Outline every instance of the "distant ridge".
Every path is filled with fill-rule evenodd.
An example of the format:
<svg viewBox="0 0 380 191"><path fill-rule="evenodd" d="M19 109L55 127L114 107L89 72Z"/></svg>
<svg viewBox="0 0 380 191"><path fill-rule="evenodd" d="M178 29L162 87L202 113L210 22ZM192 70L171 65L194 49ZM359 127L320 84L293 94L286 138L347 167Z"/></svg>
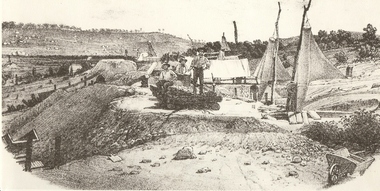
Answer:
<svg viewBox="0 0 380 191"><path fill-rule="evenodd" d="M177 37L173 35L159 32L141 32L137 33L115 32L76 31L56 29L31 29L14 28L10 29L2 29L2 54L13 54L17 53L23 55L124 55L127 48L129 56L137 56L137 49L141 52L146 52L148 48L147 41L151 41L152 44L159 56L171 51L180 52L184 52L189 48L191 48L191 41Z"/></svg>

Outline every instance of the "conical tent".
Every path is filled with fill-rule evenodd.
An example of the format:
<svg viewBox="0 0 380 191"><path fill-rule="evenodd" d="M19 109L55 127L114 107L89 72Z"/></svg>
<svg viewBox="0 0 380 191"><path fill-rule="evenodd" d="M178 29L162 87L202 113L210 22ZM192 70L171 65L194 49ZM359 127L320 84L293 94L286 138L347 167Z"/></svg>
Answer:
<svg viewBox="0 0 380 191"><path fill-rule="evenodd" d="M226 51L230 51L230 48L224 35L223 33L221 44L221 50Z"/></svg>
<svg viewBox="0 0 380 191"><path fill-rule="evenodd" d="M295 108L296 112L301 112L304 106L306 96L308 88L309 82L322 79L331 79L344 78L345 76L336 68L332 64L324 55L318 46L314 39L312 34L310 25L306 22L302 34L302 40L300 50L297 59L295 71L294 80L297 85Z"/></svg>
<svg viewBox="0 0 380 191"><path fill-rule="evenodd" d="M290 81L291 77L284 67L280 59L278 58L276 59L277 63L275 64L275 58L274 60L275 52L275 40L274 38L270 38L265 52L253 75L261 85L263 83L269 83L267 82L273 81L273 66L275 65L275 71L276 75L275 77L276 81Z"/></svg>

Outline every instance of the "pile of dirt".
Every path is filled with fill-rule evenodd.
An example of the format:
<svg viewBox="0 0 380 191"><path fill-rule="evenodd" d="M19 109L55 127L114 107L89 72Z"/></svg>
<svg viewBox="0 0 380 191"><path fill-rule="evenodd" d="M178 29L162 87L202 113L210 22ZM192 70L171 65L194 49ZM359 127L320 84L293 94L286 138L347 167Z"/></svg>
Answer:
<svg viewBox="0 0 380 191"><path fill-rule="evenodd" d="M92 132L103 112L107 110L110 102L114 99L125 95L125 90L121 90L117 87L113 86L108 86L100 84L95 84L97 85L87 87L77 91L76 93L71 93L66 95L60 99L55 101L51 106L44 109L38 116L32 115L34 119L22 126L16 127L9 130L10 135L14 137L19 137L24 135L33 129L35 129L40 139L40 140L33 145L33 160L41 160L45 165L49 165L53 157L54 140L56 136L61 136L62 143L61 148L63 162L72 159L76 159L86 155L89 147L92 148L97 146L91 144L85 140ZM47 104L46 99L41 105ZM54 98L52 96L49 101Z"/></svg>
<svg viewBox="0 0 380 191"><path fill-rule="evenodd" d="M122 75L132 71L137 71L137 66L135 62L129 60L119 59L103 59L98 62L95 67L90 70L89 73L90 75L95 74L100 74L104 77L107 82L109 81L113 81L120 78Z"/></svg>
<svg viewBox="0 0 380 191"><path fill-rule="evenodd" d="M88 154L93 153L103 154L104 155L113 154L123 149L129 148L168 136L173 135L198 133L213 132L224 132L229 133L236 132L240 133L257 132L287 132L279 127L252 118L230 117L221 116L209 117L184 115L172 116L164 116L159 113L142 113L118 110L115 112L111 110L104 113L96 127L94 127L92 132L88 132L88 136L83 141L89 142L93 145L95 145L94 150L87 150Z"/></svg>
<svg viewBox="0 0 380 191"><path fill-rule="evenodd" d="M12 129L13 131L17 131L18 129L19 128L30 122L36 117L40 114L46 109L48 108L61 99L70 95L74 93L61 90L57 90L42 102L38 104L32 108L26 111L20 115L16 117L7 125L3 126L3 134L6 134L8 130Z"/></svg>

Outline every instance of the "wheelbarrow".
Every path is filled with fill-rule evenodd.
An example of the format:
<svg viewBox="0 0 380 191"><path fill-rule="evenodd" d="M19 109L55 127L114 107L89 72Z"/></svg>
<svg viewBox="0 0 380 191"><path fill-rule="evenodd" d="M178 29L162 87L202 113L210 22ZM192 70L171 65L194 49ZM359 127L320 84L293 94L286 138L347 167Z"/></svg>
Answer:
<svg viewBox="0 0 380 191"><path fill-rule="evenodd" d="M336 184L341 180L346 177L349 173L351 175L357 172L361 175L363 175L368 168L373 162L375 160L374 158L369 156L370 157L363 158L357 155L358 154L363 152L364 151L353 153L349 153L348 149L346 148L341 148L330 154L326 154L326 158L328 163L328 183L332 185Z"/></svg>

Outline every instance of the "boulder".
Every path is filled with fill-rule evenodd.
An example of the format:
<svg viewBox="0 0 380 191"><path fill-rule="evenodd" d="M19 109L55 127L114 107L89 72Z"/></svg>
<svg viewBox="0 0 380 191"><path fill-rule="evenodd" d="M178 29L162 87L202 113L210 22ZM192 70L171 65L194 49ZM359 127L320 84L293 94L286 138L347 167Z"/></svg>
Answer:
<svg viewBox="0 0 380 191"><path fill-rule="evenodd" d="M151 160L149 159L144 159L139 163L151 163Z"/></svg>
<svg viewBox="0 0 380 191"><path fill-rule="evenodd" d="M299 156L295 156L293 157L291 162L294 163L301 163L302 162L302 158Z"/></svg>
<svg viewBox="0 0 380 191"><path fill-rule="evenodd" d="M157 162L151 165L153 167L159 167L160 165L161 164Z"/></svg>
<svg viewBox="0 0 380 191"><path fill-rule="evenodd" d="M174 160L182 160L191 159L195 159L197 158L193 151L193 148L191 147L184 147L178 151L175 155Z"/></svg>
<svg viewBox="0 0 380 191"><path fill-rule="evenodd" d="M298 176L300 175L295 171L290 171L287 176L299 177Z"/></svg>
<svg viewBox="0 0 380 191"><path fill-rule="evenodd" d="M195 173L204 173L211 172L211 169L207 168L209 167L206 167L202 168L196 171L198 172Z"/></svg>

